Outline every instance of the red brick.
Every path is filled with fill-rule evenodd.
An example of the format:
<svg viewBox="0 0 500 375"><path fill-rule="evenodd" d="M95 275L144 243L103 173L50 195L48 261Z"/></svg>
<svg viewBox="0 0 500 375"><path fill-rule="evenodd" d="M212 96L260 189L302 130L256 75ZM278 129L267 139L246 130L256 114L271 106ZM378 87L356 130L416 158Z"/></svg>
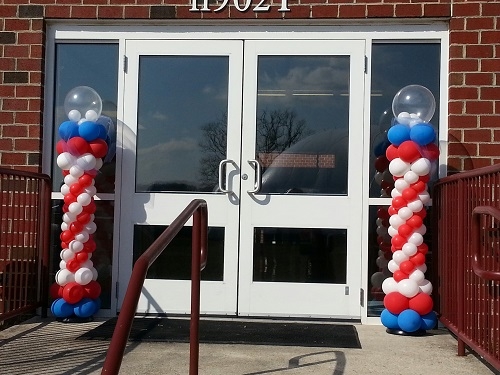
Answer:
<svg viewBox="0 0 500 375"><path fill-rule="evenodd" d="M176 15L178 19L199 19L202 17L201 12L194 12L190 11L191 7L189 6L176 6Z"/></svg>
<svg viewBox="0 0 500 375"><path fill-rule="evenodd" d="M495 142L499 142L500 140L500 130L493 130L493 137Z"/></svg>
<svg viewBox="0 0 500 375"><path fill-rule="evenodd" d="M449 26L450 30L454 31L458 31L465 30L465 18L461 18L453 17L449 20Z"/></svg>
<svg viewBox="0 0 500 375"><path fill-rule="evenodd" d="M29 98L28 110L30 111L41 112L43 108L42 104L43 102L41 98L31 98L30 100Z"/></svg>
<svg viewBox="0 0 500 375"><path fill-rule="evenodd" d="M450 59L457 58L464 58L465 56L464 52L465 46L463 45L451 45L449 48L449 57Z"/></svg>
<svg viewBox="0 0 500 375"><path fill-rule="evenodd" d="M481 4L481 9L483 17L484 16L492 16L496 17L500 15L500 3L499 3L495 1L490 1L492 2L486 2Z"/></svg>
<svg viewBox="0 0 500 375"><path fill-rule="evenodd" d="M30 58L35 59L40 59L40 62L43 55L43 49L42 45L32 44L34 45L30 45ZM39 71L41 68L40 66Z"/></svg>
<svg viewBox="0 0 500 375"><path fill-rule="evenodd" d="M409 4L405 3L407 4L396 4L395 7L395 16L398 17L419 17L423 15L423 6L420 4Z"/></svg>
<svg viewBox="0 0 500 375"><path fill-rule="evenodd" d="M4 20L4 25L5 31L22 31L29 30L30 28L30 23L29 19L18 19L16 18L12 19L8 18Z"/></svg>
<svg viewBox="0 0 500 375"><path fill-rule="evenodd" d="M284 13L286 18L286 12L280 12L278 6L271 6L270 11L268 12L257 12L256 14L258 19L278 19L283 17Z"/></svg>
<svg viewBox="0 0 500 375"><path fill-rule="evenodd" d="M448 120L450 129L474 128L478 128L478 118L477 116L467 115L450 115Z"/></svg>
<svg viewBox="0 0 500 375"><path fill-rule="evenodd" d="M478 44L479 42L479 36L481 34L477 31L455 31L451 30L450 33L450 44Z"/></svg>
<svg viewBox="0 0 500 375"><path fill-rule="evenodd" d="M72 8L67 6L62 6L58 5L56 6L46 6L45 9L45 14L46 18L70 18Z"/></svg>
<svg viewBox="0 0 500 375"><path fill-rule="evenodd" d="M44 22L46 22L42 19L33 19L29 22L31 22L31 26L30 30L33 31L40 31L44 30Z"/></svg>
<svg viewBox="0 0 500 375"><path fill-rule="evenodd" d="M15 70L15 66L16 60L12 58L0 58L0 71L11 71Z"/></svg>
<svg viewBox="0 0 500 375"><path fill-rule="evenodd" d="M493 141L492 136L492 131L488 129L465 129L463 132L463 141L466 142L491 142ZM482 154L481 151L480 154Z"/></svg>
<svg viewBox="0 0 500 375"><path fill-rule="evenodd" d="M29 46L27 45L4 45L4 56L7 57L29 57Z"/></svg>
<svg viewBox="0 0 500 375"><path fill-rule="evenodd" d="M453 7L453 17L468 16L479 16L480 14L480 4L478 3L462 3L454 2Z"/></svg>
<svg viewBox="0 0 500 375"><path fill-rule="evenodd" d="M480 17L472 18L468 17L467 19L466 17L466 30L486 30L493 29L494 27L494 23L495 21L493 17Z"/></svg>
<svg viewBox="0 0 500 375"><path fill-rule="evenodd" d="M481 129L482 128L500 128L500 118L497 116L481 116L479 120Z"/></svg>
<svg viewBox="0 0 500 375"><path fill-rule="evenodd" d="M40 71L42 68L42 61L41 59L29 58L21 58L17 59L17 68L18 70L27 71L31 71L36 70Z"/></svg>
<svg viewBox="0 0 500 375"><path fill-rule="evenodd" d="M135 3L135 0L113 0L112 3L114 5L131 5Z"/></svg>
<svg viewBox="0 0 500 375"><path fill-rule="evenodd" d="M243 12L242 12L238 10L233 6L228 6L230 18L235 19L254 19L256 18L256 14L250 10ZM201 17L205 18L206 13L204 11Z"/></svg>
<svg viewBox="0 0 500 375"><path fill-rule="evenodd" d="M13 149L13 140L9 138L0 138L0 151L12 151Z"/></svg>
<svg viewBox="0 0 500 375"><path fill-rule="evenodd" d="M424 9L423 13L424 17L450 17L451 15L451 4L423 4L424 8Z"/></svg>
<svg viewBox="0 0 500 375"><path fill-rule="evenodd" d="M450 59L449 65L450 71L451 72L473 72L478 71L479 67L478 60L476 59Z"/></svg>
<svg viewBox="0 0 500 375"><path fill-rule="evenodd" d="M41 125L28 125L28 136L31 138L41 138L42 132L41 133L42 128Z"/></svg>
<svg viewBox="0 0 500 375"><path fill-rule="evenodd" d="M480 90L480 98L483 100L496 100L500 99L500 86L495 86L497 87L481 87Z"/></svg>
<svg viewBox="0 0 500 375"><path fill-rule="evenodd" d="M0 111L0 123L3 124L12 124L14 121L14 112Z"/></svg>
<svg viewBox="0 0 500 375"><path fill-rule="evenodd" d="M471 167L468 169L466 170L469 170L490 166L492 162L491 158L484 158L478 157L474 157L469 159L469 163L472 163Z"/></svg>
<svg viewBox="0 0 500 375"><path fill-rule="evenodd" d="M3 110L27 110L28 106L28 100L24 99L3 99L2 111Z"/></svg>
<svg viewBox="0 0 500 375"><path fill-rule="evenodd" d="M18 35L18 44L42 44L43 42L43 34L38 32L19 32Z"/></svg>
<svg viewBox="0 0 500 375"><path fill-rule="evenodd" d="M305 19L310 18L311 10L311 6L309 5L293 5L295 6L290 6L290 12L285 12L284 15L285 18L289 19L293 18L298 19Z"/></svg>
<svg viewBox="0 0 500 375"><path fill-rule="evenodd" d="M465 84L468 85L474 86L481 85L492 85L494 77L493 74L489 73L466 73L465 76Z"/></svg>
<svg viewBox="0 0 500 375"><path fill-rule="evenodd" d="M339 5L339 18L365 18L366 12L366 6L364 5L354 4L351 4L347 5Z"/></svg>
<svg viewBox="0 0 500 375"><path fill-rule="evenodd" d="M481 62L481 71L486 72L498 72L500 68L500 58L494 58L496 59L491 58L493 59L483 59Z"/></svg>
<svg viewBox="0 0 500 375"><path fill-rule="evenodd" d="M477 144L473 143L461 143L449 142L448 147L448 153L451 155L477 155Z"/></svg>
<svg viewBox="0 0 500 375"><path fill-rule="evenodd" d="M41 97L42 95L42 90L41 86L37 85L35 86L17 86L16 89L16 96L17 98L26 97Z"/></svg>
<svg viewBox="0 0 500 375"><path fill-rule="evenodd" d="M108 19L119 19L123 18L124 12L124 7L122 6L101 6L99 7L98 8L98 18L103 19L103 18Z"/></svg>
<svg viewBox="0 0 500 375"><path fill-rule="evenodd" d="M7 18L12 17L16 17L17 15L17 6L13 5L6 5L6 3L2 3L2 5L0 8L0 17L4 17Z"/></svg>
<svg viewBox="0 0 500 375"><path fill-rule="evenodd" d="M464 104L466 105L465 109L467 114L492 114L493 112L493 103L490 101L468 101Z"/></svg>
<svg viewBox="0 0 500 375"><path fill-rule="evenodd" d="M493 57L493 46L491 45L467 45L466 48L466 58L489 58Z"/></svg>
<svg viewBox="0 0 500 375"><path fill-rule="evenodd" d="M40 124L41 120L41 116L40 113L36 112L20 112L16 114L16 123L23 124Z"/></svg>
<svg viewBox="0 0 500 375"><path fill-rule="evenodd" d="M480 143L479 146L479 155L483 156L487 156L500 157L500 144L494 143L495 144L489 143Z"/></svg>
<svg viewBox="0 0 500 375"><path fill-rule="evenodd" d="M209 18L212 19L225 19L230 18L230 11L233 11L233 9L230 10L230 6L227 6L223 9L217 12L213 11L219 7L217 6L211 6L209 7L213 10L210 12L202 12L202 18L205 19Z"/></svg>
<svg viewBox="0 0 500 375"><path fill-rule="evenodd" d="M26 164L27 154L25 153L10 153L3 152L1 155L1 164L4 165L22 165Z"/></svg>
<svg viewBox="0 0 500 375"><path fill-rule="evenodd" d="M448 108L449 112L450 115L455 114L461 115L463 112L464 108L463 101L452 101L450 100L448 104Z"/></svg>
<svg viewBox="0 0 500 375"><path fill-rule="evenodd" d="M474 87L450 87L449 89L449 93L450 99L478 99L479 95L478 94L478 89Z"/></svg>
<svg viewBox="0 0 500 375"><path fill-rule="evenodd" d="M2 137L13 137L11 138L27 137L28 135L28 127L23 125L3 125L2 128Z"/></svg>
<svg viewBox="0 0 500 375"><path fill-rule="evenodd" d="M93 6L72 6L71 9L71 18L90 19L96 18L97 16L97 7Z"/></svg>
<svg viewBox="0 0 500 375"><path fill-rule="evenodd" d="M25 138L27 139L15 139L14 142L14 147L16 151L40 151L40 147L41 141L38 139L31 139Z"/></svg>
<svg viewBox="0 0 500 375"><path fill-rule="evenodd" d="M312 18L338 18L338 12L339 8L338 5L318 5L313 7L312 8Z"/></svg>
<svg viewBox="0 0 500 375"><path fill-rule="evenodd" d="M459 86L464 84L464 73L450 73L448 76L448 81L450 86Z"/></svg>
<svg viewBox="0 0 500 375"><path fill-rule="evenodd" d="M90 5L104 5L109 3L108 0L83 0L83 5L89 6Z"/></svg>
<svg viewBox="0 0 500 375"><path fill-rule="evenodd" d="M447 166L447 168L449 172L454 171L463 171L462 160L462 158L456 158L448 157Z"/></svg>
<svg viewBox="0 0 500 375"><path fill-rule="evenodd" d="M15 87L10 85L0 85L0 98L15 97Z"/></svg>
<svg viewBox="0 0 500 375"><path fill-rule="evenodd" d="M385 17L390 18L394 16L394 5L388 4L378 4L374 5L367 5L367 17L372 18L381 17Z"/></svg>
<svg viewBox="0 0 500 375"><path fill-rule="evenodd" d="M125 18L130 19L128 18L141 19L148 19L149 17L149 10L147 7L141 6L125 6Z"/></svg>

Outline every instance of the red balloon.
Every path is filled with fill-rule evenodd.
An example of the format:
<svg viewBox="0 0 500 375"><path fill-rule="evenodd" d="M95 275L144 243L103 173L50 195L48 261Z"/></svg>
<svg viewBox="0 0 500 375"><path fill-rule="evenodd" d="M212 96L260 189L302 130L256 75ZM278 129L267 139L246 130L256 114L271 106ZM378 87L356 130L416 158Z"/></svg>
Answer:
<svg viewBox="0 0 500 375"><path fill-rule="evenodd" d="M412 188L418 193L422 192L424 191L426 187L426 183L423 183L425 182L419 180L415 183L411 185L411 189Z"/></svg>
<svg viewBox="0 0 500 375"><path fill-rule="evenodd" d="M409 298L397 292L393 292L386 295L384 299L384 305L387 310L396 315L409 308Z"/></svg>
<svg viewBox="0 0 500 375"><path fill-rule="evenodd" d="M72 203L76 202L76 196L70 193L71 194L66 194L63 199L65 203L66 204L68 205Z"/></svg>
<svg viewBox="0 0 500 375"><path fill-rule="evenodd" d="M415 265L409 260L403 262L399 265L400 269L400 270L409 275L415 269Z"/></svg>
<svg viewBox="0 0 500 375"><path fill-rule="evenodd" d="M389 161L386 156L382 155L382 156L377 157L374 163L375 169L379 172L384 172L389 166Z"/></svg>
<svg viewBox="0 0 500 375"><path fill-rule="evenodd" d="M409 300L409 308L417 312L418 314L422 316L427 314L431 312L433 307L433 303L432 298L428 295L424 293L418 293L418 294Z"/></svg>
<svg viewBox="0 0 500 375"><path fill-rule="evenodd" d="M65 214L66 213L69 211L69 204L65 203L62 208L62 210Z"/></svg>
<svg viewBox="0 0 500 375"><path fill-rule="evenodd" d="M62 174L64 177L68 175L69 175L69 170L62 170Z"/></svg>
<svg viewBox="0 0 500 375"><path fill-rule="evenodd" d="M403 224L399 226L398 230L398 234L403 237L407 238L413 233L414 229L414 228L407 224Z"/></svg>
<svg viewBox="0 0 500 375"><path fill-rule="evenodd" d="M77 221L70 223L70 230L73 234L77 234L81 232L83 229L83 224Z"/></svg>
<svg viewBox="0 0 500 375"><path fill-rule="evenodd" d="M399 209L397 209L391 205L388 209L388 214L389 212L390 216L397 214L398 210Z"/></svg>
<svg viewBox="0 0 500 375"><path fill-rule="evenodd" d="M89 152L89 144L84 138L76 136L78 137L73 137L71 138L67 141L68 151L72 154L77 156L82 155Z"/></svg>
<svg viewBox="0 0 500 375"><path fill-rule="evenodd" d="M421 181L425 183L429 182L430 178L430 176L428 173L427 175L421 176L419 177L419 181Z"/></svg>
<svg viewBox="0 0 500 375"><path fill-rule="evenodd" d="M83 188L87 187L91 185L94 178L94 177L88 174L89 173L84 173L83 175L79 177L78 182Z"/></svg>
<svg viewBox="0 0 500 375"><path fill-rule="evenodd" d="M431 143L422 147L422 156L430 160L430 161L434 161L438 159L440 153L439 149L437 145L433 143Z"/></svg>
<svg viewBox="0 0 500 375"><path fill-rule="evenodd" d="M53 283L50 288L50 295L52 299L54 299L61 298L62 296L63 287L62 287L56 283Z"/></svg>
<svg viewBox="0 0 500 375"><path fill-rule="evenodd" d="M60 238L63 242L68 243L72 240L74 239L74 235L70 230L66 230L61 233Z"/></svg>
<svg viewBox="0 0 500 375"><path fill-rule="evenodd" d="M419 266L425 263L425 255L420 252L417 252L416 254L410 257L410 261L416 266Z"/></svg>
<svg viewBox="0 0 500 375"><path fill-rule="evenodd" d="M392 144L388 146L388 147L386 150L386 158L390 161L398 157L398 148L394 145Z"/></svg>
<svg viewBox="0 0 500 375"><path fill-rule="evenodd" d="M95 213L96 209L96 206L93 198L92 198L90 203L86 206L83 206L83 212L85 212L91 214Z"/></svg>
<svg viewBox="0 0 500 375"><path fill-rule="evenodd" d="M84 295L84 291L83 287L79 284L75 282L71 282L67 284L66 284L63 289L63 299L67 302L71 304L74 304L78 302L82 299Z"/></svg>
<svg viewBox="0 0 500 375"><path fill-rule="evenodd" d="M408 278L408 274L407 274L400 270L396 270L393 275L393 277L396 282L400 282L401 281Z"/></svg>
<svg viewBox="0 0 500 375"><path fill-rule="evenodd" d="M88 223L91 219L91 214L90 214L86 212L81 212L77 217L77 221L84 225Z"/></svg>
<svg viewBox="0 0 500 375"><path fill-rule="evenodd" d="M78 262L82 263L88 260L88 253L84 251L81 251L75 254L75 260L76 258Z"/></svg>
<svg viewBox="0 0 500 375"><path fill-rule="evenodd" d="M417 246L417 251L423 254L423 255L427 254L428 250L428 245L424 243L420 244L422 245Z"/></svg>
<svg viewBox="0 0 500 375"><path fill-rule="evenodd" d="M413 215L413 216L409 218L405 223L415 229L421 227L423 223L423 219L419 216L417 215Z"/></svg>
<svg viewBox="0 0 500 375"><path fill-rule="evenodd" d="M101 288L100 284L97 281L93 280L88 283L88 284L84 286L85 293L87 297L92 299L96 299L100 296L101 292Z"/></svg>
<svg viewBox="0 0 500 375"><path fill-rule="evenodd" d="M65 242L61 241L60 245L62 249L66 249L68 248L68 244Z"/></svg>
<svg viewBox="0 0 500 375"><path fill-rule="evenodd" d="M71 185L69 189L71 193L72 194L76 197L83 191L83 187L77 182Z"/></svg>
<svg viewBox="0 0 500 375"><path fill-rule="evenodd" d="M425 208L424 207L421 211L414 213L414 215L418 215L419 216L423 219L425 219L425 218L427 214L427 212Z"/></svg>
<svg viewBox="0 0 500 375"><path fill-rule="evenodd" d="M397 196L392 199L392 206L397 210L398 210L403 207L407 206L407 201L401 196Z"/></svg>
<svg viewBox="0 0 500 375"><path fill-rule="evenodd" d="M395 247L396 250L400 250L405 243L407 242L406 238L398 234L399 235L395 235L391 240L391 244Z"/></svg>
<svg viewBox="0 0 500 375"><path fill-rule="evenodd" d="M67 145L65 141L61 139L61 140L58 141L56 145L56 151L59 155L67 150Z"/></svg>
<svg viewBox="0 0 500 375"><path fill-rule="evenodd" d="M90 153L97 158L102 158L106 156L108 150L108 146L106 142L102 139L99 138L90 142L89 143L90 149Z"/></svg>
<svg viewBox="0 0 500 375"><path fill-rule="evenodd" d="M378 208L377 213L378 218L385 219L389 219L391 215L388 214L387 209L383 208Z"/></svg>
<svg viewBox="0 0 500 375"><path fill-rule="evenodd" d="M408 202L410 202L416 199L418 195L417 191L410 187L405 189L404 189L402 193L402 197Z"/></svg>
<svg viewBox="0 0 500 375"><path fill-rule="evenodd" d="M95 251L96 249L96 244L94 240L89 239L88 241L84 243L83 251L87 253L91 253Z"/></svg>
<svg viewBox="0 0 500 375"><path fill-rule="evenodd" d="M413 141L408 140L401 143L398 148L398 154L399 158L406 162L411 163L415 161L421 157L418 145Z"/></svg>
<svg viewBox="0 0 500 375"><path fill-rule="evenodd" d="M71 258L66 264L66 269L73 273L75 273L80 267L80 262L75 258Z"/></svg>

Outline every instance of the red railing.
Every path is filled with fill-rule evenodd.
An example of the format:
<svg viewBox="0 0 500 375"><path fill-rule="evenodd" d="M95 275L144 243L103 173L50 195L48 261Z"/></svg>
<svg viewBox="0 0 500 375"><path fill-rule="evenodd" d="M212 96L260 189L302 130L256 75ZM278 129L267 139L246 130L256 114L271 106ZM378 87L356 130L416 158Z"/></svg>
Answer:
<svg viewBox="0 0 500 375"><path fill-rule="evenodd" d="M205 268L207 257L207 245L208 213L206 201L197 198L191 202L168 227L138 259L134 265L131 276L106 357L101 374L118 374L123 357L142 289L148 269L179 232L188 220L193 216L192 238L191 299L190 344L190 356L189 375L198 375L199 349L199 326L200 304L200 285L201 271Z"/></svg>
<svg viewBox="0 0 500 375"><path fill-rule="evenodd" d="M48 266L50 238L51 181L48 175L0 168L0 322L12 318L36 309L42 306L42 315L46 314L48 295Z"/></svg>
<svg viewBox="0 0 500 375"><path fill-rule="evenodd" d="M434 186L433 201L435 243L433 255L436 259L437 284L434 293L437 311L440 315L440 321L458 337L458 355L464 355L466 345L480 355L494 367L500 370L500 164L457 174L442 179Z"/></svg>

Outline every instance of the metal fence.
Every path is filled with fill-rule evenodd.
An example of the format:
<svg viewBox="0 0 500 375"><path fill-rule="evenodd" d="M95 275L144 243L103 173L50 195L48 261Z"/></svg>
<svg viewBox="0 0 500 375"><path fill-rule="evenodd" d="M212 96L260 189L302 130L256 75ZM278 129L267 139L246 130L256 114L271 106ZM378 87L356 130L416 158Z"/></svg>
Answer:
<svg viewBox="0 0 500 375"><path fill-rule="evenodd" d="M46 312L49 240L50 234L50 208L51 186L50 178L46 175L0 168L0 322L34 310L38 307L43 307L42 313Z"/></svg>
<svg viewBox="0 0 500 375"><path fill-rule="evenodd" d="M434 247L435 271L437 275L437 281L434 292L436 309L440 315L440 321L458 337L458 355L464 355L466 345L480 355L493 366L500 370L500 210L500 165L496 165L458 174L441 179L434 187L433 198L434 226L435 240Z"/></svg>

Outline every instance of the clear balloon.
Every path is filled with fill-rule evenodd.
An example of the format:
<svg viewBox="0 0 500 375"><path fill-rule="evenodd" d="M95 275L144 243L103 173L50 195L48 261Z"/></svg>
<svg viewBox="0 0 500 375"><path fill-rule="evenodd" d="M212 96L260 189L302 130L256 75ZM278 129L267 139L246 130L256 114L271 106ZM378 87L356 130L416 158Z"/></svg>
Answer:
<svg viewBox="0 0 500 375"><path fill-rule="evenodd" d="M434 114L436 105L434 96L430 90L423 86L419 85L410 85L401 89L395 96L393 100L392 107L393 113L396 118L404 112L410 115L410 118L416 119L417 116L420 121L425 123L429 122Z"/></svg>
<svg viewBox="0 0 500 375"><path fill-rule="evenodd" d="M100 116L102 109L102 101L98 93L90 87L86 86L78 86L69 91L64 102L64 109L66 114L75 122L79 112L80 119L85 118L88 111L92 111L91 116L97 118Z"/></svg>

